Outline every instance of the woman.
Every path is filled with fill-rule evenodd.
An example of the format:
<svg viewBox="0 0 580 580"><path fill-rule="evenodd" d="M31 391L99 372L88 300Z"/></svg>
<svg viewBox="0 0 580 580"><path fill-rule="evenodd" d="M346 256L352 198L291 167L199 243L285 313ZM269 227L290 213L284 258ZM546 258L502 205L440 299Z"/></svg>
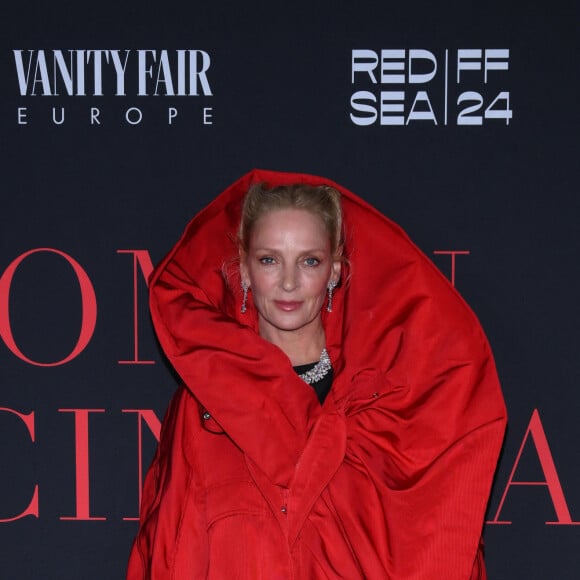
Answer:
<svg viewBox="0 0 580 580"><path fill-rule="evenodd" d="M151 282L151 312L160 343L183 381L167 412L158 450L143 490L141 525L130 559L128 579L373 579L472 580L485 578L480 541L484 514L505 425L505 410L489 347L476 318L439 272L398 227L349 191L324 179L308 175L253 171L231 186L191 221L182 239L154 273ZM231 258L239 254L239 267Z"/></svg>

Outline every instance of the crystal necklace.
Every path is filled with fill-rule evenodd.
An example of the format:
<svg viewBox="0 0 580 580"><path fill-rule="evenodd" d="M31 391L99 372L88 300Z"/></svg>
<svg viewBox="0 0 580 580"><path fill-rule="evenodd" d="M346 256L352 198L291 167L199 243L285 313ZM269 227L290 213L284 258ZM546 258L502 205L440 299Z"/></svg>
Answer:
<svg viewBox="0 0 580 580"><path fill-rule="evenodd" d="M330 358L325 347L322 351L320 359L318 363L311 369L298 376L308 384L312 384L319 381L326 376L332 367L331 363Z"/></svg>

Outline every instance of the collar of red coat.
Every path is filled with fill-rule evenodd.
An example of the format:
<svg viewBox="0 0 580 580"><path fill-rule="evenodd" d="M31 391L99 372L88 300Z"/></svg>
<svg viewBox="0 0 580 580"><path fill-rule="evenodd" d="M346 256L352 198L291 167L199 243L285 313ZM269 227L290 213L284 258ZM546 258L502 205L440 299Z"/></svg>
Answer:
<svg viewBox="0 0 580 580"><path fill-rule="evenodd" d="M328 179L309 175L255 170L239 179L192 219L179 242L156 269L150 281L152 318L162 347L190 391L249 458L272 482L288 486L308 438L322 419L341 421L360 410L360 396L356 401L351 394L368 391L369 398L376 392L412 385L415 390L409 401L416 401L433 386L433 378L449 360L465 361L483 355L464 337L477 335L476 342L485 342L477 321L467 306L431 262L394 223L353 193ZM312 389L296 376L285 354L257 335L257 315L250 300L246 314L240 312L241 295L235 239L243 197L254 182L264 182L269 186L302 182L314 185L328 184L338 189L343 197L346 251L351 270L335 293L332 313L322 312L328 347L335 371L334 386L322 409ZM224 268L229 274L228 281L223 277Z"/></svg>

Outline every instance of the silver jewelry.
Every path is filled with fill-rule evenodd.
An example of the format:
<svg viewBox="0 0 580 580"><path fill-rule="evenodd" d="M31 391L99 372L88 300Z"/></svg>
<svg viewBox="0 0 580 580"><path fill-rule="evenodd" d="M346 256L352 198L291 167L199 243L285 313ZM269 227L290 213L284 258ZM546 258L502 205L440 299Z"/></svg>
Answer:
<svg viewBox="0 0 580 580"><path fill-rule="evenodd" d="M241 313L245 313L247 309L247 299L249 287L248 283L242 281L241 285L243 292L243 297L241 307Z"/></svg>
<svg viewBox="0 0 580 580"><path fill-rule="evenodd" d="M337 285L337 281L329 281L328 285L327 286L328 293L327 312L332 312L332 306L333 292Z"/></svg>
<svg viewBox="0 0 580 580"><path fill-rule="evenodd" d="M323 378L328 374L332 367L331 363L330 358L325 347L322 351L320 359L318 363L311 369L298 376L308 384L311 384L319 381Z"/></svg>

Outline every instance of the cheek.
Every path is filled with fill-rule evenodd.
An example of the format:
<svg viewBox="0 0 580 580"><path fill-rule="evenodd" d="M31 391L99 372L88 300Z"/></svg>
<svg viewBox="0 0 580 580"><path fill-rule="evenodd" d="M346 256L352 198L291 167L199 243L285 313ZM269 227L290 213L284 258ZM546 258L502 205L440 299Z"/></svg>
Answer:
<svg viewBox="0 0 580 580"><path fill-rule="evenodd" d="M263 296L267 296L271 291L272 288L275 287L275 282L274 278L263 273L258 274L256 273L251 273L250 278L251 290L256 300Z"/></svg>
<svg viewBox="0 0 580 580"><path fill-rule="evenodd" d="M320 300L324 300L325 295L327 290L327 281L329 277L325 272L322 276L318 276L314 279L309 280L307 285L309 294L312 299Z"/></svg>

